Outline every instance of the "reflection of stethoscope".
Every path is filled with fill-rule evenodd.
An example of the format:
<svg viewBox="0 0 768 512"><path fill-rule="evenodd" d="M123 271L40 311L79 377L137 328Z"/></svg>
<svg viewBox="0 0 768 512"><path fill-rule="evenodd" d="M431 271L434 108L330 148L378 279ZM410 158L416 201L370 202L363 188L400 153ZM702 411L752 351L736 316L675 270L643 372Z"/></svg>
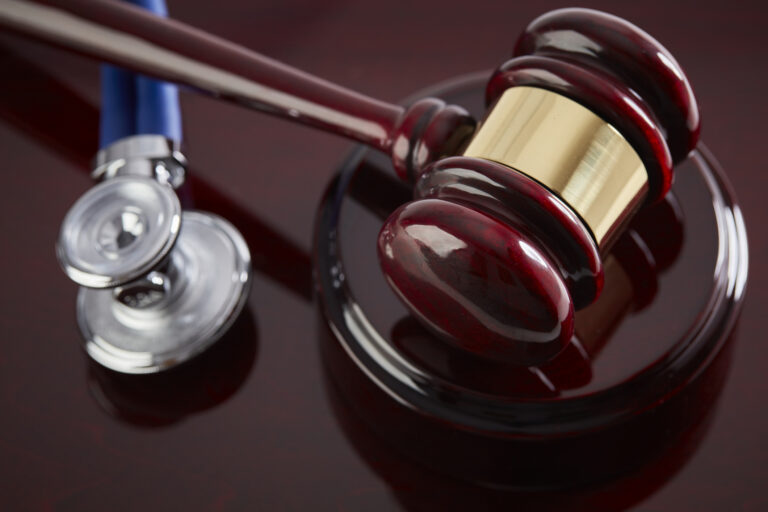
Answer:
<svg viewBox="0 0 768 512"><path fill-rule="evenodd" d="M57 247L58 260L69 277L81 286L77 302L78 321L89 355L108 368L125 373L149 373L176 366L206 349L226 331L244 306L250 283L250 253L242 236L229 222L215 215L197 211L184 211L174 190L183 183L186 161L178 149L182 137L177 87L106 65L102 71L101 149L97 155L93 177L104 181L84 194L71 208L62 224ZM129 0L160 15L166 15L164 0Z"/></svg>

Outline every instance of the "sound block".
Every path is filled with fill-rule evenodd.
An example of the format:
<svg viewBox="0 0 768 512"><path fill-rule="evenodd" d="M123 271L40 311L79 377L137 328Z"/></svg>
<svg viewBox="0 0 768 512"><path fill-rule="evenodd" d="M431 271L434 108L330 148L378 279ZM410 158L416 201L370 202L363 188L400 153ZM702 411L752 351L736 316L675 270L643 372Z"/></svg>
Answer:
<svg viewBox="0 0 768 512"><path fill-rule="evenodd" d="M677 168L671 199L676 223L661 222L652 211L637 214L645 252L632 251L632 239L617 243L613 254L606 255L606 285L599 300L576 315L576 335L567 349L552 361L539 367L523 367L474 359L437 340L411 317L384 280L376 254L376 238L386 215L411 198L409 187L398 181L386 157L359 147L346 159L324 197L316 223L314 265L320 308L320 340L325 368L343 407L369 430L371 436L391 447L404 464L427 466L437 473L496 488L525 490L567 488L614 480L656 467L666 468L654 478L655 486L673 474L693 452L727 373L730 340L741 307L747 275L747 243L743 220L724 173L702 145ZM467 108L481 118L486 74L475 74L421 92L413 97L436 96Z"/></svg>

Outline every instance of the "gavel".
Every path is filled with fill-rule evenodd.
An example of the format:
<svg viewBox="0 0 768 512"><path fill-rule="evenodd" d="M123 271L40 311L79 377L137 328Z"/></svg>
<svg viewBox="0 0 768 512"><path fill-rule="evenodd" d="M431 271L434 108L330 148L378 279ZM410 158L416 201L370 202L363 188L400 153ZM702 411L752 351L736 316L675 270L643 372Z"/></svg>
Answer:
<svg viewBox="0 0 768 512"><path fill-rule="evenodd" d="M350 138L390 155L395 174L412 185L415 199L394 211L383 224L377 241L381 268L391 288L417 320L440 339L471 355L507 363L537 366L555 357L568 343L574 333L574 312L592 303L602 292L605 256L641 206L661 200L671 187L674 167L697 145L700 128L698 109L690 84L672 55L646 32L615 16L587 9L561 9L534 19L517 41L513 57L493 72L486 88L487 113L479 125L464 109L435 98L420 99L407 107L386 103L343 88L173 20L161 19L126 4L73 0L62 6L46 1L9 0L0 4L0 26L155 77L185 85L225 100Z"/></svg>

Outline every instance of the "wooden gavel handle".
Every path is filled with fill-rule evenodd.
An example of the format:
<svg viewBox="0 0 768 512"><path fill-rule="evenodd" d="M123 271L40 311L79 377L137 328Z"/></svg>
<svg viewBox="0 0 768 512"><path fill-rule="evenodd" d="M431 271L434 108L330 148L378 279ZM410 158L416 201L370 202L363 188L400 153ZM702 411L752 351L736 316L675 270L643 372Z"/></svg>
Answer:
<svg viewBox="0 0 768 512"><path fill-rule="evenodd" d="M419 166L449 150L447 146L455 140L457 128L462 136L470 133L474 123L463 109L445 106L439 99L421 100L408 108L375 99L329 82L177 21L158 17L135 6L118 2L96 2L85 0L69 0L65 3L41 0L6 0L0 3L0 26L78 53L164 80L188 86L221 99L350 138L391 155L396 169L401 176L412 175L414 166ZM417 146L428 149L417 156Z"/></svg>

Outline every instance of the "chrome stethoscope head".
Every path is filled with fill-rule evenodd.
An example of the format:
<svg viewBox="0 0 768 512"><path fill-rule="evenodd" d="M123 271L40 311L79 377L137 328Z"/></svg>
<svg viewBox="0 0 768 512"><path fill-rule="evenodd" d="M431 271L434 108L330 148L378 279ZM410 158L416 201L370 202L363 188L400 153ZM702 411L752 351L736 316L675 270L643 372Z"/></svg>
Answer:
<svg viewBox="0 0 768 512"><path fill-rule="evenodd" d="M250 286L250 254L246 242L236 228L219 216L197 211L183 211L173 187L183 182L183 158L173 144L160 135L138 135L117 141L99 153L95 174L106 179L88 191L71 207L62 224L57 245L58 260L67 275L81 286L77 302L77 317L88 354L99 363L115 371L126 373L149 373L171 368L190 359L212 345L229 328L244 306Z"/></svg>

